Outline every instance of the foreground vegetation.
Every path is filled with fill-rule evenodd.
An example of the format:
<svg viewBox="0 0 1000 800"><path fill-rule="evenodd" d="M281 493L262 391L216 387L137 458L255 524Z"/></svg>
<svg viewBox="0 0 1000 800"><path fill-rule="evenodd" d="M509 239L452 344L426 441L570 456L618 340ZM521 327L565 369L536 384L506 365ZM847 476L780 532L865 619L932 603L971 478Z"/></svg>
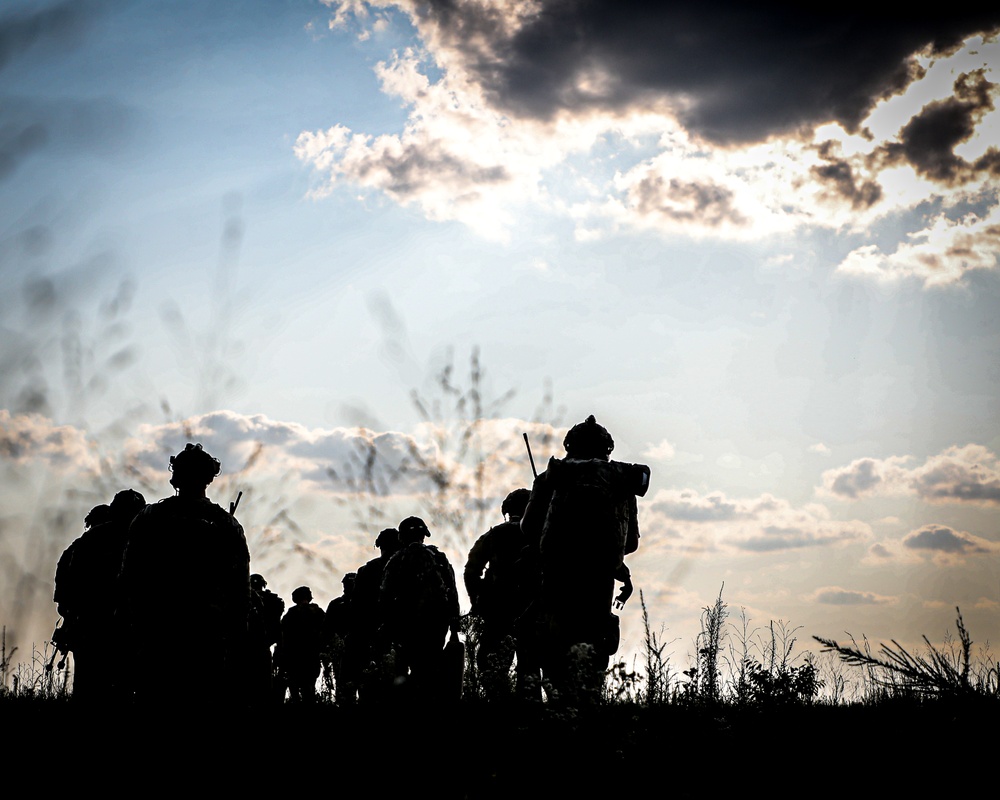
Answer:
<svg viewBox="0 0 1000 800"><path fill-rule="evenodd" d="M337 703L335 687L325 687L314 706L285 704L265 711L160 719L142 718L132 710L86 710L72 703L69 664L60 664L49 646L17 666L1 641L0 715L9 743L22 742L17 760L8 760L6 778L21 770L48 769L55 751L78 785L106 785L110 757L115 780L187 785L190 781L222 781L230 790L266 793L363 781L361 792L378 798L388 791L432 790L439 797L485 798L572 792L582 797L654 789L675 797L701 798L737 792L744 797L766 797L855 781L866 791L912 791L924 796L974 772L993 744L986 734L1000 708L1000 666L982 649L978 653L958 611L957 637L936 648L925 638L926 652L911 653L894 642L873 650L866 640L845 645L815 636L821 652L795 655L796 631L779 622L754 630L742 614L734 625L721 595L704 613L693 664L676 672L649 621L641 593L645 632L643 664L616 663L609 669L602 703L581 707L551 699L534 703L485 699L490 677L475 669L476 626L469 618L464 630L468 663L463 701L431 711L414 706L371 709Z"/></svg>
<svg viewBox="0 0 1000 800"><path fill-rule="evenodd" d="M845 644L817 636L812 637L821 647L819 655L797 648L799 630L779 620L763 628L753 627L743 611L734 623L721 591L713 605L703 609L700 632L695 641L695 654L688 668L678 671L665 653L666 645L651 625L644 596L639 590L644 632L641 663L613 662L607 672L603 697L604 706L652 707L669 706L707 709L769 709L793 706L871 706L900 701L965 700L1000 701L1000 662L991 656L988 644L974 652L972 636L965 626L960 609L956 609L956 634L946 633L942 646L936 646L925 636L922 652L912 653L894 641L874 649L867 638ZM16 648L8 651L5 629L0 630L0 700L63 702L71 700L71 659L47 642L27 660L15 660ZM514 693L515 676L512 669L499 674L482 673L476 661L479 632L476 617L463 617L462 636L466 650L463 703L476 706ZM319 688L318 705L339 705L335 684L326 672Z"/></svg>

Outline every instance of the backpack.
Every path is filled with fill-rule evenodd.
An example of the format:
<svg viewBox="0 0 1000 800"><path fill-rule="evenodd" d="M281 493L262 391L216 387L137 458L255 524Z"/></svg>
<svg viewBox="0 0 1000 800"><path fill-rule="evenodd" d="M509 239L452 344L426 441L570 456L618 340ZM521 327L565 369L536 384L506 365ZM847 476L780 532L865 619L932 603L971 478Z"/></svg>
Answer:
<svg viewBox="0 0 1000 800"><path fill-rule="evenodd" d="M453 569L444 554L436 546L413 543L404 547L392 556L386 565L382 583L380 602L386 606L387 613L398 618L440 618L450 619L458 614L458 599Z"/></svg>
<svg viewBox="0 0 1000 800"><path fill-rule="evenodd" d="M546 471L546 480L551 490L551 497L541 535L541 549L551 554L558 553L571 561L597 561L612 565L620 564L625 555L638 549L638 533L636 496L644 494L648 485L648 467L598 459L558 459L552 458Z"/></svg>

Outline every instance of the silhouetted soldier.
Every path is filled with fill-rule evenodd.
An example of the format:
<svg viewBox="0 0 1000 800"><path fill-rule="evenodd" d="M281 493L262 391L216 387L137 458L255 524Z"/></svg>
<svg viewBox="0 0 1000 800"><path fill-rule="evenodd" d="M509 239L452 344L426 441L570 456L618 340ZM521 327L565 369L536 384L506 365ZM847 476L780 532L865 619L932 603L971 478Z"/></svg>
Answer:
<svg viewBox="0 0 1000 800"><path fill-rule="evenodd" d="M520 521L530 496L530 489L520 488L509 493L500 507L506 521L491 528L477 539L469 553L463 577L472 604L471 614L480 619L480 634L476 661L488 697L503 696L509 688L509 673L514 660L516 644L515 623L527 606L519 581L519 559L527 539L520 527Z"/></svg>
<svg viewBox="0 0 1000 800"><path fill-rule="evenodd" d="M380 615L379 598L385 565L400 547L399 532L394 528L382 529L375 540L375 546L380 550L380 555L359 567L350 601L351 627L347 638L345 658L357 677L359 699L364 702L377 702L384 698L385 691L390 687L396 672L389 656L391 644L380 632L383 621Z"/></svg>
<svg viewBox="0 0 1000 800"><path fill-rule="evenodd" d="M183 451L170 458L171 482L177 493L145 507L132 522L122 567L123 611L136 661L126 666L140 681L134 687L136 701L145 704L162 704L167 710L236 704L243 684L239 662L245 652L250 601L249 552L243 529L233 514L207 498L206 489L221 470L221 464L198 444L188 443Z"/></svg>
<svg viewBox="0 0 1000 800"><path fill-rule="evenodd" d="M458 642L459 603L454 571L446 556L436 546L424 544L424 539L430 535L425 523L419 517L408 517L401 522L398 528L401 547L385 565L380 594L380 609L387 634L395 646L401 680L408 698L433 701L456 699L461 696L461 678L447 673L444 650L449 631L454 640Z"/></svg>
<svg viewBox="0 0 1000 800"><path fill-rule="evenodd" d="M357 578L357 572L348 572L342 578L343 591L341 595L332 599L328 605L325 614L323 634L323 647L321 654L323 664L324 682L333 694L338 705L352 705L357 697L357 677L345 658L346 642L353 625L351 614L351 601Z"/></svg>
<svg viewBox="0 0 1000 800"><path fill-rule="evenodd" d="M614 443L610 434L591 417L571 428L564 439L565 459L550 458L547 469L536 478L521 524L523 532L537 540L541 571L540 616L540 636L543 673L563 699L570 699L581 689L585 700L599 698L610 656L618 647L618 617L611 612L616 578L626 584L617 601L622 604L631 592L631 582L623 557L637 549L639 536L636 497L644 495L649 487L649 467L609 460Z"/></svg>
<svg viewBox="0 0 1000 800"><path fill-rule="evenodd" d="M311 589L307 586L300 586L292 592L293 605L284 615L281 625L282 635L278 650L278 661L284 681L288 688L290 703L313 703L316 698L316 683L321 671L321 659L320 654L323 642L323 632L325 612L313 600Z"/></svg>
<svg viewBox="0 0 1000 800"><path fill-rule="evenodd" d="M272 648L279 643L281 632L281 621L285 608L285 603L278 595L267 589L267 582L261 574L255 573L250 576L251 591L246 662L248 702L257 707L270 705L281 699L275 691L275 680Z"/></svg>
<svg viewBox="0 0 1000 800"><path fill-rule="evenodd" d="M118 600L118 581L130 523L146 503L143 496L131 488L117 493L110 504L97 506L86 517L87 530L70 545L60 557L56 568L54 599L63 621L59 635L61 652L72 651L74 657L73 700L88 702L121 702L126 700L122 677L120 632L115 614Z"/></svg>

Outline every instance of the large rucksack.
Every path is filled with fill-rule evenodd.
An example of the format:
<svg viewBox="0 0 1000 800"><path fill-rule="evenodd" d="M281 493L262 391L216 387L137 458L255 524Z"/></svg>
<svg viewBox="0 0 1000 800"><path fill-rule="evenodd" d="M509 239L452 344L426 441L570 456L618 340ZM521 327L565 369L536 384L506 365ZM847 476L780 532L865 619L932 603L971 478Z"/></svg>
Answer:
<svg viewBox="0 0 1000 800"><path fill-rule="evenodd" d="M543 551L574 561L580 560L617 565L625 556L639 547L635 496L644 494L648 485L648 467L598 459L558 459L552 458L546 471L546 479L551 496L541 535L540 546Z"/></svg>

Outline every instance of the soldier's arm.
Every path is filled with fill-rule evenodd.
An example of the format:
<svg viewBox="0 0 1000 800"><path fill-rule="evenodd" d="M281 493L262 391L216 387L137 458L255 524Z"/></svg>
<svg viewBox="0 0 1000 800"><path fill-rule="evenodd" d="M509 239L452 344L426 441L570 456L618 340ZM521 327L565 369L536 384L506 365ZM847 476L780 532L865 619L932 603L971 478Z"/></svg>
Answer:
<svg viewBox="0 0 1000 800"><path fill-rule="evenodd" d="M55 585L53 599L57 604L57 610L60 615L66 616L68 612L68 606L72 605L71 598L72 593L70 585L72 581L72 561L79 540L76 540L67 547L58 560L54 580Z"/></svg>
<svg viewBox="0 0 1000 800"><path fill-rule="evenodd" d="M616 608L621 609L632 594L634 589L629 568L623 562L616 572L615 579L623 583L623 587L615 598L614 603Z"/></svg>
<svg viewBox="0 0 1000 800"><path fill-rule="evenodd" d="M475 606L482 585L483 573L488 563L489 555L487 539L489 534L483 534L474 544L469 553L463 575L465 586L471 601Z"/></svg>

